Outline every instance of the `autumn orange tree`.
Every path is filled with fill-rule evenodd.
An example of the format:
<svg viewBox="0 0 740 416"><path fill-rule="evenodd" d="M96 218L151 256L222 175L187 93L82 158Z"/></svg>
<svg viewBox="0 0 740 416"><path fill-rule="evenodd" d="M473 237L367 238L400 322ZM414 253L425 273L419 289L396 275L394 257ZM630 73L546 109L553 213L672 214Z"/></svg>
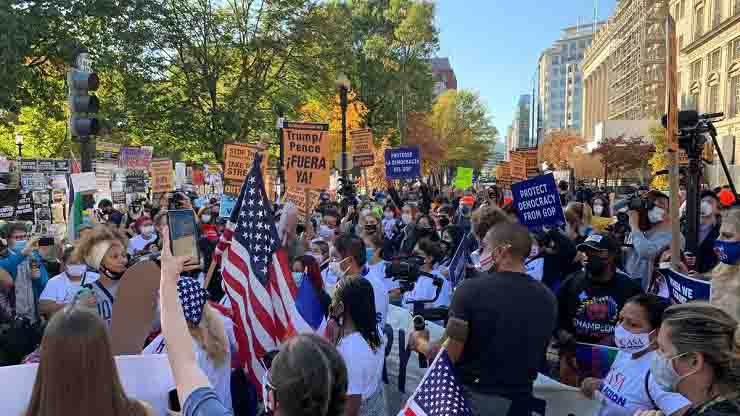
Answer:
<svg viewBox="0 0 740 416"><path fill-rule="evenodd" d="M605 138L592 153L599 155L606 175L610 174L614 174L619 178L626 172L632 171L636 169L643 169L647 167L652 154L655 150L654 146L646 141L643 137L637 137L627 138L623 136L611 138ZM605 182L609 179L605 177Z"/></svg>
<svg viewBox="0 0 740 416"><path fill-rule="evenodd" d="M557 169L565 169L569 167L568 161L572 159L576 152L576 147L581 146L585 144L585 140L574 132L569 130L557 130L550 133L545 137L544 141L540 147L540 160L546 162L551 166Z"/></svg>

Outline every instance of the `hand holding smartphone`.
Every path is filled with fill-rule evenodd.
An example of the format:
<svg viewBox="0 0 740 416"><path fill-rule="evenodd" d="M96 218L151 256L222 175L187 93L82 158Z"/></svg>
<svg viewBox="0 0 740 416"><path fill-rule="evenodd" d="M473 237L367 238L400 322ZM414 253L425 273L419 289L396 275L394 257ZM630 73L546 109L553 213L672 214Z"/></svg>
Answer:
<svg viewBox="0 0 740 416"><path fill-rule="evenodd" d="M170 248L173 256L180 257L190 257L194 263L199 264L200 260L198 245L199 232L194 211L190 209L184 209L180 210L167 210L169 229Z"/></svg>

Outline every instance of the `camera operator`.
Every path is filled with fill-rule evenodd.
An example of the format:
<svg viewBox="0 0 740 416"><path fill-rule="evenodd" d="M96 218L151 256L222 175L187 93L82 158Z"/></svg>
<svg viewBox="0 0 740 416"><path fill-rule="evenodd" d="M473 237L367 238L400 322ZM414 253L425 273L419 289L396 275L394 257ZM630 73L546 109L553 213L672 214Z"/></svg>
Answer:
<svg viewBox="0 0 740 416"><path fill-rule="evenodd" d="M631 231L625 242L632 245L625 250L625 270L631 278L639 281L644 290L648 287L649 279L652 274L652 266L657 255L666 247L670 245L671 239L671 222L668 196L656 190L649 192L639 199L635 196L630 200L628 214ZM683 237L681 245L683 248Z"/></svg>
<svg viewBox="0 0 740 416"><path fill-rule="evenodd" d="M444 282L439 296L435 302L424 303L424 308L448 307L451 299L451 285L438 270L434 270L434 265L442 258L443 254L440 244L428 237L419 240L414 249L413 254L409 259L414 264L423 272L435 275L442 278ZM412 301L433 299L437 291L432 278L425 276L419 276L412 290L403 294L402 305L413 312L413 306Z"/></svg>
<svg viewBox="0 0 740 416"><path fill-rule="evenodd" d="M526 262L528 273L533 277L538 276L541 281L555 293L556 293L565 277L579 269L580 265L573 262L577 253L575 244L557 229L553 229L534 234L533 242L529 257ZM540 273L532 269L537 266L537 260L542 259Z"/></svg>
<svg viewBox="0 0 740 416"><path fill-rule="evenodd" d="M450 316L442 341L430 344L428 331L414 331L408 344L416 351L424 354L429 358L434 357L443 344L455 366L455 372L463 384L474 415L507 415L511 416L530 415L533 383L544 361L551 334L555 327L557 308L555 297L544 285L524 274L524 260L530 253L531 239L526 228L518 224L503 222L492 227L485 236L483 258L491 260L486 275L479 278L464 280L455 291L450 309Z"/></svg>

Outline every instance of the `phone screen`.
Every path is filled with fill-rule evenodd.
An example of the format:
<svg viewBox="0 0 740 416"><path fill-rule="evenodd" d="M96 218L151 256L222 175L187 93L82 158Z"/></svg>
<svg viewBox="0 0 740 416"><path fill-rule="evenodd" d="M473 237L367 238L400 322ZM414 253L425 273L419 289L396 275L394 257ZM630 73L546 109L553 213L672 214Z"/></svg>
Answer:
<svg viewBox="0 0 740 416"><path fill-rule="evenodd" d="M174 256L181 256L192 257L196 262L200 262L198 246L197 244L198 238L198 229L194 212L189 209L167 211L171 244L171 249Z"/></svg>

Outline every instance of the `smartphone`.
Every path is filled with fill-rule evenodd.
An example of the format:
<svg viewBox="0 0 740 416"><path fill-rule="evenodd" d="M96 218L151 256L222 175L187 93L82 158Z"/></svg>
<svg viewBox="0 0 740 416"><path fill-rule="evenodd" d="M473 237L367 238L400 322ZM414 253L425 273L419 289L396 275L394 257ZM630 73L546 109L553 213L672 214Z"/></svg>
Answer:
<svg viewBox="0 0 740 416"><path fill-rule="evenodd" d="M190 209L183 209L179 210L167 210L169 229L169 234L171 246L171 250L174 256L180 256L191 257L195 263L200 263L200 259L198 245L198 228L194 211Z"/></svg>
<svg viewBox="0 0 740 416"><path fill-rule="evenodd" d="M38 244L40 247L45 246L53 246L55 242L53 237L42 237L41 239L40 237Z"/></svg>

